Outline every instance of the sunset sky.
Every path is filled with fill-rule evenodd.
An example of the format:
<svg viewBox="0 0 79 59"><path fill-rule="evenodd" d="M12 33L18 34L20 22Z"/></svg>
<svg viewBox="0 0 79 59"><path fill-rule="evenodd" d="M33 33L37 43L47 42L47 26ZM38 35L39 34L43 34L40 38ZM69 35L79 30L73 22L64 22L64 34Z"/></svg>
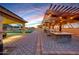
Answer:
<svg viewBox="0 0 79 59"><path fill-rule="evenodd" d="M43 16L46 10L48 9L50 4L32 4L34 3L29 4L25 3L27 4L22 3L24 4L18 4L12 3L14 4L10 3L12 4L5 3L7 4L0 4L1 5L8 9L9 10L13 12L21 17L25 20L29 22L25 25L29 27L35 26L34 27L39 24L40 24L43 19Z"/></svg>
<svg viewBox="0 0 79 59"><path fill-rule="evenodd" d="M3 4L0 4L1 5L5 7L6 8L19 16L25 20L29 22L25 25L29 27L35 26L33 27L35 27L39 24L41 24L41 22L43 19L45 11L49 8L50 4L46 3L7 3ZM72 5L78 7L79 7L79 4L62 4L65 5Z"/></svg>

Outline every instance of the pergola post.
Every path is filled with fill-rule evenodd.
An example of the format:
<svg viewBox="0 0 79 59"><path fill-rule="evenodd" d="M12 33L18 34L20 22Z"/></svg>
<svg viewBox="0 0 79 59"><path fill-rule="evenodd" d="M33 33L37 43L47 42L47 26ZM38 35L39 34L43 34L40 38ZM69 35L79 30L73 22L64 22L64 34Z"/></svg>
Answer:
<svg viewBox="0 0 79 59"><path fill-rule="evenodd" d="M62 17L59 17L60 20L59 25L59 31L61 32L62 31L62 27L63 19Z"/></svg>
<svg viewBox="0 0 79 59"><path fill-rule="evenodd" d="M61 33L62 29L62 24L60 22L59 26L59 30Z"/></svg>

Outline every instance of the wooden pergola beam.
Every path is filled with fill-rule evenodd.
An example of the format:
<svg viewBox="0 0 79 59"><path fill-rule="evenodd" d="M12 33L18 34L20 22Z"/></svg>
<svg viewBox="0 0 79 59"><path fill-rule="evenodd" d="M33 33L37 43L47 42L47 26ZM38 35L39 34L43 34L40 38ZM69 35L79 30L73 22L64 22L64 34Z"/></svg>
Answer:
<svg viewBox="0 0 79 59"><path fill-rule="evenodd" d="M56 12L61 5L58 5L55 9Z"/></svg>
<svg viewBox="0 0 79 59"><path fill-rule="evenodd" d="M60 11L64 6L65 5L61 5L59 9L56 11Z"/></svg>
<svg viewBox="0 0 79 59"><path fill-rule="evenodd" d="M61 12L65 12L68 8L68 6L65 6L64 10Z"/></svg>
<svg viewBox="0 0 79 59"><path fill-rule="evenodd" d="M61 12L64 10L65 6L63 4L63 7L58 11Z"/></svg>
<svg viewBox="0 0 79 59"><path fill-rule="evenodd" d="M49 8L50 10L52 7L52 3Z"/></svg>
<svg viewBox="0 0 79 59"><path fill-rule="evenodd" d="M74 6L70 12L71 14L74 10L75 11L78 9L75 7Z"/></svg>
<svg viewBox="0 0 79 59"><path fill-rule="evenodd" d="M55 4L52 9L53 11L56 6Z"/></svg>

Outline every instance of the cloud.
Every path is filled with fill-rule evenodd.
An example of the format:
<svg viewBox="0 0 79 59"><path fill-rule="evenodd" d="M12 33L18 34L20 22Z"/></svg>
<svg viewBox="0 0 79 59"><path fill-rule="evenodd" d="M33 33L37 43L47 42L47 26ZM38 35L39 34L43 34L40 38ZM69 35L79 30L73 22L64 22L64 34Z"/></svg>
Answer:
<svg viewBox="0 0 79 59"><path fill-rule="evenodd" d="M28 23L26 23L26 27L35 27L40 24L41 24L42 20L42 18L38 18L40 19L36 19Z"/></svg>
<svg viewBox="0 0 79 59"><path fill-rule="evenodd" d="M41 23L42 22L45 11L48 9L49 5L45 4L7 4L8 6L5 5L5 7L6 7L13 12L24 19L25 20L29 22L30 23L27 23L26 27L28 25L29 26L35 26Z"/></svg>

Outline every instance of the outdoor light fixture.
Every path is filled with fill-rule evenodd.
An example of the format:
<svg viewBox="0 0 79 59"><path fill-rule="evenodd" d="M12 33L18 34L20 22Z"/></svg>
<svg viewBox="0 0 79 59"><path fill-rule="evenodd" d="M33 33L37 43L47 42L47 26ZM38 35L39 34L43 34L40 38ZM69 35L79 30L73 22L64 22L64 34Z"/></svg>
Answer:
<svg viewBox="0 0 79 59"><path fill-rule="evenodd" d="M70 17L70 19L73 19L75 17Z"/></svg>
<svg viewBox="0 0 79 59"><path fill-rule="evenodd" d="M62 17L58 17L61 19L62 19Z"/></svg>

